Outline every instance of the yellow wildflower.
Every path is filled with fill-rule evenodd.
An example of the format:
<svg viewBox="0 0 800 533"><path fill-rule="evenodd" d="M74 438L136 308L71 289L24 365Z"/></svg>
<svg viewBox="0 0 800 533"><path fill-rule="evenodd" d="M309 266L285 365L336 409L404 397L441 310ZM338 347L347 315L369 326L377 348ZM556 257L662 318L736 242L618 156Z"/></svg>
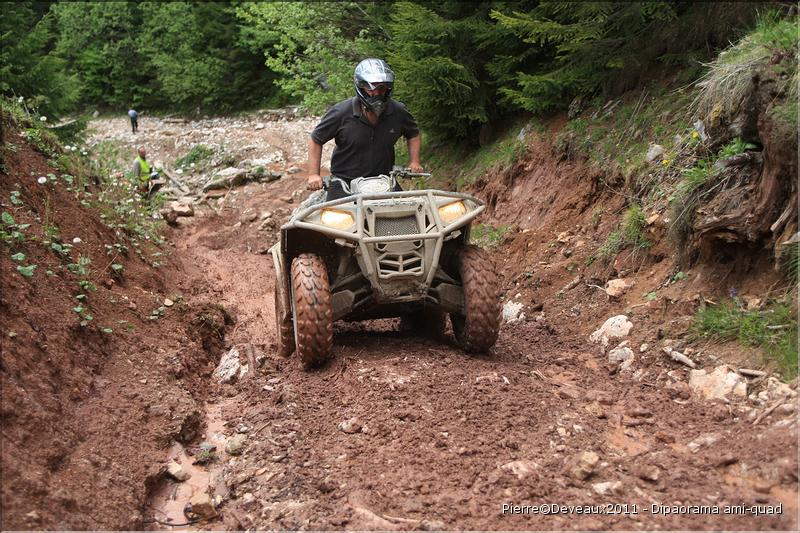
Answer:
<svg viewBox="0 0 800 533"><path fill-rule="evenodd" d="M691 135L692 137L692 138L696 139L700 137L700 136L699 132L695 131L693 131Z"/></svg>

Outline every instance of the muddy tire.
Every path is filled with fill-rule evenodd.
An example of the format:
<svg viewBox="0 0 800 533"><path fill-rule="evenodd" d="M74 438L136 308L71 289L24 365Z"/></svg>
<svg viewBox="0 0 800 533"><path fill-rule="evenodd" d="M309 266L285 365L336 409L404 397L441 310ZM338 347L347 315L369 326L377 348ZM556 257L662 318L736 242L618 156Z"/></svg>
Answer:
<svg viewBox="0 0 800 533"><path fill-rule="evenodd" d="M333 343L333 327L331 297L328 275L324 261L315 254L301 254L292 261L291 271L292 285L292 304L296 351L306 369L325 363L329 359Z"/></svg>
<svg viewBox="0 0 800 533"><path fill-rule="evenodd" d="M482 249L472 246L467 246L460 251L457 260L458 271L462 281L465 304L465 315L450 314L451 322L456 339L461 347L468 352L485 352L495 344L498 336L501 310L500 305L499 283L493 262Z"/></svg>
<svg viewBox="0 0 800 533"><path fill-rule="evenodd" d="M447 318L445 313L438 309L424 307L417 313L408 314L401 317L401 330L408 331L434 339L443 338L446 325Z"/></svg>
<svg viewBox="0 0 800 533"><path fill-rule="evenodd" d="M293 353L295 349L294 328L291 313L287 313L286 318L281 321L282 308L280 300L280 296L277 285L274 291L275 314L277 343L278 345L277 349L280 356L287 357Z"/></svg>

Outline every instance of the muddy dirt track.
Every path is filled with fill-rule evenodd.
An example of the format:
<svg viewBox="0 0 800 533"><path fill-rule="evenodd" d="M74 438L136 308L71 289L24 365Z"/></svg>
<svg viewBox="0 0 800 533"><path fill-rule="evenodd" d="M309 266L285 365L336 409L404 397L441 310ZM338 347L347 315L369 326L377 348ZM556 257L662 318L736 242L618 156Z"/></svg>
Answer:
<svg viewBox="0 0 800 533"><path fill-rule="evenodd" d="M266 185L249 185L217 207L217 214L196 219L176 235L178 253L193 278L212 288L212 296L236 316L236 324L226 338L229 346L261 345L267 360L255 375L225 388L208 401L219 407L228 438L241 426L248 430L244 453L236 458L222 457L226 493L219 519L203 526L256 529L706 529L793 529L797 523L796 432L785 427L752 427L734 407L691 400L682 388L665 386L686 377L681 366L649 368L635 380L628 374L612 373L584 338L558 335L561 324L536 321L505 325L491 355L472 357L458 349L450 334L445 341L429 340L399 330L398 320L336 326L334 360L324 369L305 373L296 359L275 356L274 316L270 298L275 279L269 256L257 253L273 242L277 233L263 234L237 225L243 210L287 214L286 192L303 189L303 174ZM504 505L562 504L579 506L621 504L628 514L512 514ZM701 513L739 505L782 505L782 515L767 516ZM689 515L672 506L712 506Z"/></svg>
<svg viewBox="0 0 800 533"><path fill-rule="evenodd" d="M275 273L265 249L276 241L279 225L305 195L302 171L269 183L250 183L197 206L195 216L181 219L166 235L174 246L163 280L142 288L130 281L126 295L148 294L139 311L158 295L181 294L185 302L155 322L141 318L136 340L120 341L130 355L115 353L85 379L91 386L79 394L76 412L65 406L63 417L84 426L45 482L36 485L37 470L24 467L27 452L36 458L37 449L5 448L3 464L13 464L18 487L4 485L4 527L74 529L88 528L209 529L417 530L668 529L794 530L798 527L796 398L766 417L765 408L745 401L707 402L690 394L687 368L664 357L638 354L639 341L657 337L638 316L635 371L621 372L586 337L614 312L601 306L594 315L577 317L567 311L591 302L592 288L560 298L554 293L564 282L555 281L542 313L501 327L499 340L490 354L475 358L458 349L450 331L444 340L427 339L400 329L399 319L336 325L332 363L307 373L296 358L277 356L272 295ZM209 302L231 314L223 338L208 339L189 326L210 313ZM219 384L210 374L217 362L234 348L250 370L232 383ZM507 291L517 291L512 278L529 267L511 262L506 242L493 251ZM205 493L207 488L217 516L198 521L183 512L185 505ZM270 142L284 151L282 166L303 165L303 146L279 135ZM175 459L193 478L179 483L163 473L168 460ZM518 237L547 242L554 228ZM50 515L47 503L55 494L58 503ZM203 442L217 446L213 453L203 452ZM121 133L127 125L121 119L112 123Z"/></svg>

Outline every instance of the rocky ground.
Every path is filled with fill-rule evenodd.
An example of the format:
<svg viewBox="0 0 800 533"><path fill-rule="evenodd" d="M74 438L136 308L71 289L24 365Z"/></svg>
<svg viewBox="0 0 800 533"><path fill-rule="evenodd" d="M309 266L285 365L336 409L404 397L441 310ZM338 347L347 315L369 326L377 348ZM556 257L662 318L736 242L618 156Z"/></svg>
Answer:
<svg viewBox="0 0 800 533"><path fill-rule="evenodd" d="M451 336L438 342L401 331L396 320L336 326L333 361L321 370L305 372L297 359L277 356L273 304L274 271L265 249L276 241L279 225L304 196L305 136L315 121L270 114L199 122L140 118L141 132L134 138L123 119L95 120L92 141L113 140L129 150L143 143L173 178L175 224L167 236L175 248L162 287L151 288L153 294L180 294L187 307L139 334L153 365L134 374L114 370L125 358L97 370L78 413L106 433L123 417L131 432L172 424L137 455L137 444L105 437L93 451L91 438L56 474L84 482L66 485L66 516L51 516L44 505L51 490L46 484L22 503L5 486L3 528L298 529L444 530L628 529L798 529L797 384L786 385L765 371L724 364L731 347L693 347L678 335L688 316L683 294L638 307L631 298L630 283L659 285L668 268L654 263L639 276L621 265L616 274L628 281L593 287L593 279L559 266L604 230L586 223L563 225L564 213L549 212L552 222L522 224L493 251L505 284L504 324L493 352L479 358L462 353ZM208 339L188 327L182 340L167 332L207 315L191 311L212 303L230 314L223 338ZM122 472L126 484L141 479L141 487L108 491L95 483L104 464L113 444L123 451L105 469L115 470L126 457L135 473ZM216 151L207 167L179 170L173 162L201 142ZM514 217L496 206L484 221L506 221ZM591 209L562 197L568 208L590 217ZM172 354L183 355L182 372L170 367ZM519 178L514 186L534 188L535 178ZM97 510L115 508L125 511L114 518Z"/></svg>

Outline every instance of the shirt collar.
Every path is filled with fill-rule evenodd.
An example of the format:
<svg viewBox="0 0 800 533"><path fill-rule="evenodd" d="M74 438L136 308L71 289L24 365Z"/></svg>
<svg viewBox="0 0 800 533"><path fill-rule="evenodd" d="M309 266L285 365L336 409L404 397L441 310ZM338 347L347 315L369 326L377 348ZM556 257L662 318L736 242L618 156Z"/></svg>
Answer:
<svg viewBox="0 0 800 533"><path fill-rule="evenodd" d="M362 103L358 97L353 97L352 102L352 112L353 116L359 117L363 117L362 108ZM389 115L393 113L394 107L394 103L391 97L387 103L387 107L383 114L384 115Z"/></svg>

